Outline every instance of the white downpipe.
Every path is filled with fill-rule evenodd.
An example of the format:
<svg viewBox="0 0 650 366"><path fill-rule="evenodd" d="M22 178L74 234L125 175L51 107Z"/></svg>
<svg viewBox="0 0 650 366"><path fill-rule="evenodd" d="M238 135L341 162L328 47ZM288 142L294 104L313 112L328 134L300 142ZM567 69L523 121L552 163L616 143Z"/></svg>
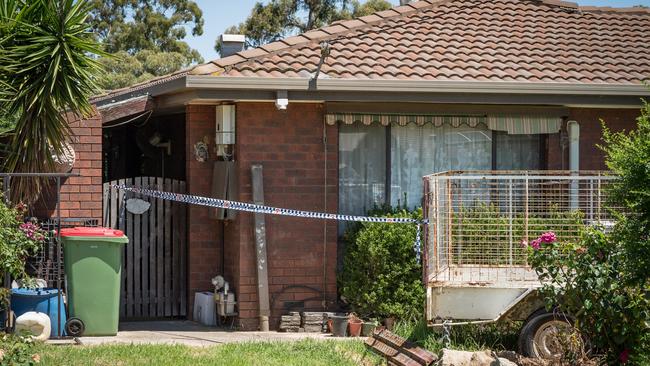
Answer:
<svg viewBox="0 0 650 366"><path fill-rule="evenodd" d="M579 154L580 126L577 121L567 121L567 129L569 141L569 169L572 175L579 175L580 166L579 161L580 157ZM579 207L579 186L577 180L571 180L570 187L570 206L572 210L577 210Z"/></svg>

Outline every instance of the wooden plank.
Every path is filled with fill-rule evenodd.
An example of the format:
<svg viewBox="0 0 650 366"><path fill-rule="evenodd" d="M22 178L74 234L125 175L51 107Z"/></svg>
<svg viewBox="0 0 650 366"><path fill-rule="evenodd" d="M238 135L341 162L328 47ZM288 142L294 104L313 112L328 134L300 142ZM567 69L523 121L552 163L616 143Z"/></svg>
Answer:
<svg viewBox="0 0 650 366"><path fill-rule="evenodd" d="M187 230L188 226L187 219L187 204L180 204L180 208L179 227L180 231L179 235L180 239L180 283L179 281L180 289L180 316L186 316L188 311L187 306L187 295L188 297L187 288ZM186 193L186 183L181 180L179 188L179 193Z"/></svg>
<svg viewBox="0 0 650 366"><path fill-rule="evenodd" d="M156 317L164 317L164 258L163 260L164 252L164 218L163 214L164 206L164 200L158 199L157 205L156 226L157 224L156 261L157 291L156 298L157 306ZM164 189L163 178L156 178L156 185L158 190Z"/></svg>
<svg viewBox="0 0 650 366"><path fill-rule="evenodd" d="M258 298L259 304L259 311L261 331L268 331L268 318L270 315L269 290L268 283L268 272L267 249L265 226L265 215L261 213L255 213L254 217L255 225L255 236L256 258ZM255 164L251 166L252 179L253 199L255 204L264 205L263 178L263 169L261 164Z"/></svg>
<svg viewBox="0 0 650 366"><path fill-rule="evenodd" d="M141 256L141 249L142 245L141 240L141 231L142 215L132 214L133 226L134 247L133 260L133 278L134 286L133 295L134 311L133 315L137 318L141 317L142 313L141 309L142 301L141 264L142 257ZM137 186L142 186L142 181L141 177L135 177L133 183ZM142 198L138 196L132 198Z"/></svg>
<svg viewBox="0 0 650 366"><path fill-rule="evenodd" d="M109 217L110 211L109 203L110 195L109 197L110 189L110 183L104 183L102 186L102 210L103 208L102 225L105 227L109 227L110 219L110 215Z"/></svg>
<svg viewBox="0 0 650 366"><path fill-rule="evenodd" d="M378 353L386 358L389 364L405 366L413 366L422 365L427 366L433 364L438 358L436 355L419 347L415 344L383 328L377 328L365 342L366 346Z"/></svg>
<svg viewBox="0 0 650 366"><path fill-rule="evenodd" d="M141 255L142 295L141 300L142 304L141 309L141 316L144 318L149 318L149 257L149 229L151 205L148 210L142 214L141 223L141 236L142 234L141 243L142 248ZM148 188L150 179L149 177L142 177L142 183L143 187ZM148 202L151 202L151 197L146 196L141 197Z"/></svg>
<svg viewBox="0 0 650 366"><path fill-rule="evenodd" d="M148 258L149 268L149 316L153 318L157 315L156 311L157 283L156 248L157 234L157 205L158 199L154 198L150 198L151 206L149 212L149 254ZM151 177L149 183L151 189L156 189L156 178Z"/></svg>
<svg viewBox="0 0 650 366"><path fill-rule="evenodd" d="M118 191L117 189L111 186L110 189L110 222L109 227L113 228L117 228L118 222L118 206L119 202ZM118 183L118 181L113 181L108 183L111 185Z"/></svg>
<svg viewBox="0 0 650 366"><path fill-rule="evenodd" d="M173 262L172 271L173 276L172 281L172 316L179 316L180 300L179 302L181 296L179 288L180 276L180 259L179 236L180 202L172 202L172 258ZM179 192L179 180L172 180L172 192Z"/></svg>
<svg viewBox="0 0 650 366"><path fill-rule="evenodd" d="M129 241L126 259L127 274L126 278L127 282L127 286L126 317L131 318L134 314L134 261L134 249L135 245L133 223L134 220L133 215L124 208L126 223L126 233L129 239ZM133 183L132 179L128 179L128 186ZM130 198L132 196L126 196ZM123 203L125 206L126 202Z"/></svg>
<svg viewBox="0 0 650 366"><path fill-rule="evenodd" d="M153 110L154 106L153 99L150 95L138 97L125 102L114 103L104 106L99 107L98 109L102 118L102 125L125 117L132 116Z"/></svg>
<svg viewBox="0 0 650 366"><path fill-rule="evenodd" d="M171 209L171 200L165 200L164 203L164 276L165 286L164 284L165 308L164 314L167 318L172 315L171 310L172 296L171 292L172 288L172 273L171 269L172 263L171 230L171 218L172 214ZM169 192L172 188L170 179L165 179L163 191Z"/></svg>
<svg viewBox="0 0 650 366"><path fill-rule="evenodd" d="M124 247L122 253L121 284L121 290L120 313L122 318L126 317L126 303L127 299L126 286L127 277L126 264L126 254L131 243L127 243ZM115 210L114 215L114 225L113 227L123 231L125 230L124 221L120 217L122 204L123 206L124 191L122 190L112 189L116 194L112 196L117 198L114 205ZM124 178L113 182L120 185L125 183Z"/></svg>

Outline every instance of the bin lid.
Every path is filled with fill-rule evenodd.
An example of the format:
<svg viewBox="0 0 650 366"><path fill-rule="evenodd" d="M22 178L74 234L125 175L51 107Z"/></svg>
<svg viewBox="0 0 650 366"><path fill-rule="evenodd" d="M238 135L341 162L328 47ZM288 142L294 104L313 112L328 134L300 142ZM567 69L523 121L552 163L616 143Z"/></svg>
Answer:
<svg viewBox="0 0 650 366"><path fill-rule="evenodd" d="M60 233L62 237L101 237L116 238L120 238L124 237L124 233L120 230L110 229L112 228L96 227L76 227L72 228L68 228L62 229Z"/></svg>

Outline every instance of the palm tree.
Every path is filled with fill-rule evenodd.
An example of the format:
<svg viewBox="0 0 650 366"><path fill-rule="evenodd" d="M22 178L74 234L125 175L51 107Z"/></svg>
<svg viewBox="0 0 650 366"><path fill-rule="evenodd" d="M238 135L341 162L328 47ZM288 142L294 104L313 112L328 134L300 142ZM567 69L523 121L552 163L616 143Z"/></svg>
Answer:
<svg viewBox="0 0 650 366"><path fill-rule="evenodd" d="M5 172L51 172L54 165L53 156L62 156L72 134L65 115L89 115L93 111L88 99L97 89L95 78L101 68L93 55L104 55L94 40L86 22L89 6L88 0L0 0L0 90L0 110L6 115L15 116L15 127L8 140L8 154L3 165ZM46 181L34 179L13 179L12 184L12 196L29 202L36 200Z"/></svg>

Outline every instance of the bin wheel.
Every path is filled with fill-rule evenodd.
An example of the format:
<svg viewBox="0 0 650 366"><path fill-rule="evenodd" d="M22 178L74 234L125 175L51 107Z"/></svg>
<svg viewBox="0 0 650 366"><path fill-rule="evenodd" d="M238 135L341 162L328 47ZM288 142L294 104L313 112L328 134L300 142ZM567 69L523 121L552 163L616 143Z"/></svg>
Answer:
<svg viewBox="0 0 650 366"><path fill-rule="evenodd" d="M556 360L570 353L578 355L582 354L585 350L585 342L583 338L574 331L573 323L573 319L561 313L547 312L535 314L528 319L522 328L519 337L519 347L522 354L527 357L550 360Z"/></svg>
<svg viewBox="0 0 650 366"><path fill-rule="evenodd" d="M77 337L82 335L85 330L85 326L82 320L81 320L77 318L71 318L66 321L65 326L65 330L68 336Z"/></svg>

